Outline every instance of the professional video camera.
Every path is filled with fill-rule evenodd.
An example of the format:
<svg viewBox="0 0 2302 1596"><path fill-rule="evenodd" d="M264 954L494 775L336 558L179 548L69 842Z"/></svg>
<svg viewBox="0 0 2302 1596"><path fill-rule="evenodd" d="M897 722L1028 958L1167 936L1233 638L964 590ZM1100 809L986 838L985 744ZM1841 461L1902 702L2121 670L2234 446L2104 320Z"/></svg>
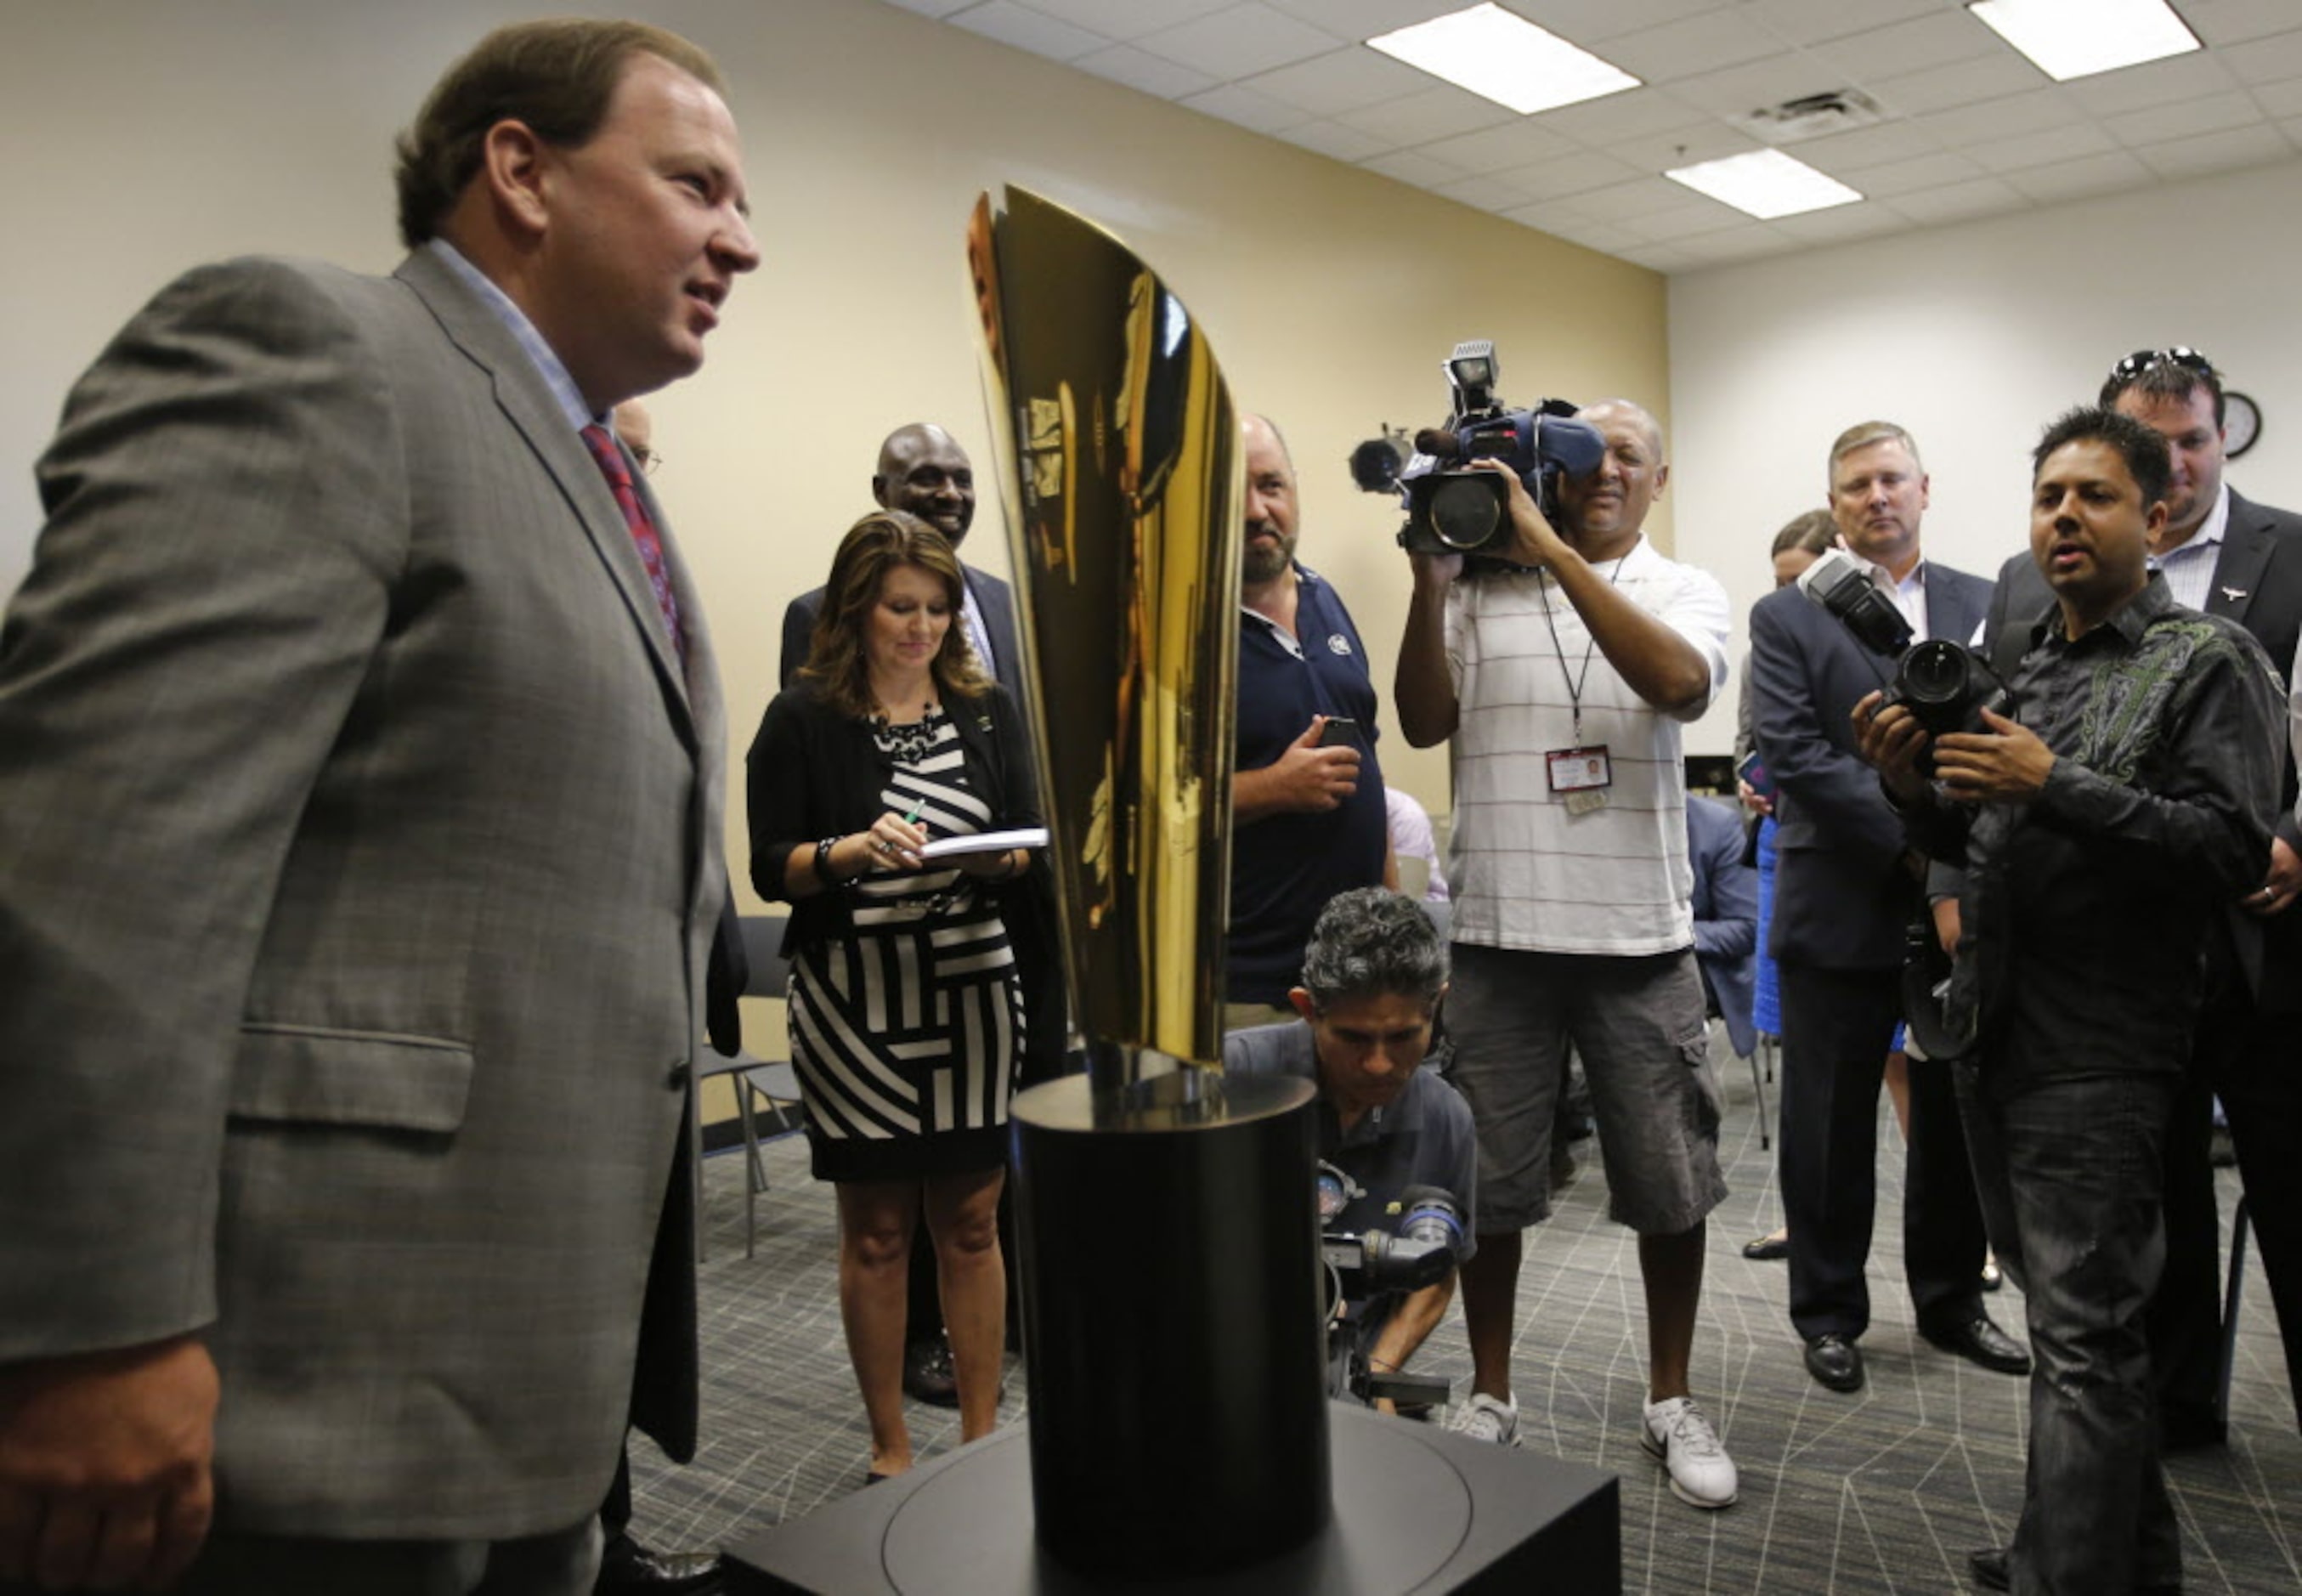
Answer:
<svg viewBox="0 0 2302 1596"><path fill-rule="evenodd" d="M2005 715L2012 713L2012 693L1986 661L1956 642L1937 639L1911 645L1912 630L1898 609L1871 579L1866 568L1842 550L1828 550L1796 580L1804 595L1839 620L1857 640L1879 656L1898 660L1896 674L1883 694L1882 704L1903 704L1931 735L1984 729L1981 710ZM1931 758L1921 754L1920 769L1931 774Z"/></svg>
<svg viewBox="0 0 2302 1596"><path fill-rule="evenodd" d="M1466 462L1487 458L1501 461L1518 475L1548 519L1557 520L1556 483L1561 475L1581 475L1597 468L1606 452L1603 438L1593 425L1574 418L1575 407L1564 400L1544 399L1533 409L1506 409L1495 396L1500 367L1491 340L1459 343L1444 365L1453 396L1453 411L1444 429L1424 429L1414 436L1416 453L1395 476L1408 513L1397 542L1410 552L1478 554L1508 539L1508 483L1492 472L1471 469Z"/></svg>
<svg viewBox="0 0 2302 1596"><path fill-rule="evenodd" d="M1411 1292L1446 1280L1466 1240L1460 1209L1451 1193L1433 1186L1408 1186L1390 1209L1400 1216L1392 1231L1338 1232L1330 1229L1351 1203L1368 1195L1348 1174L1323 1161L1317 1169L1319 1212L1323 1229L1322 1251L1327 1272L1331 1396L1352 1395L1367 1403L1382 1399L1409 1404L1444 1404L1451 1391L1444 1378L1371 1370L1362 1347L1362 1323L1369 1303L1384 1292Z"/></svg>

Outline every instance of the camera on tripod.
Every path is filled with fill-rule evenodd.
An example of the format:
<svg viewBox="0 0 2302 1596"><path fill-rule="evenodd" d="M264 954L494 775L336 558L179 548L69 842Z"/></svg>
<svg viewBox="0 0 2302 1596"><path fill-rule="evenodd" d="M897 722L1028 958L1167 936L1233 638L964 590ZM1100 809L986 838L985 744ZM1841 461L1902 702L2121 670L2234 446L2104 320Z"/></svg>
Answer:
<svg viewBox="0 0 2302 1596"><path fill-rule="evenodd" d="M1469 468L1474 459L1499 459L1518 476L1548 519L1557 522L1557 482L1562 475L1583 475L1597 468L1605 455L1605 441L1595 426L1574 417L1575 407L1565 400L1543 399L1533 409L1507 409L1496 396L1500 367L1491 340L1459 343L1444 365L1454 406L1445 428L1422 430L1414 436L1415 453L1394 478L1408 513L1397 542L1411 553L1480 554L1508 540L1508 483L1494 473Z"/></svg>
<svg viewBox="0 0 2302 1596"><path fill-rule="evenodd" d="M1931 735L1984 730L1982 710L2011 716L2014 701L2011 690L1986 661L1956 642L1937 639L1913 644L1911 627L1890 598L1873 582L1867 568L1840 549L1831 549L1796 579L1802 593L1840 621L1870 651L1898 661L1895 676L1882 694L1882 706L1902 703ZM1920 753L1920 771L1932 775L1931 750Z"/></svg>
<svg viewBox="0 0 2302 1596"><path fill-rule="evenodd" d="M1411 1405L1445 1403L1451 1390L1446 1379L1371 1369L1365 1353L1365 1325L1369 1306L1385 1294L1412 1292L1447 1280L1467 1242L1460 1208L1451 1192L1427 1185L1408 1186L1389 1210L1400 1215L1392 1231L1335 1231L1331 1228L1351 1203L1368 1195L1348 1173L1323 1161L1317 1172L1323 1256L1327 1271L1331 1396L1350 1395L1368 1403L1383 1399Z"/></svg>

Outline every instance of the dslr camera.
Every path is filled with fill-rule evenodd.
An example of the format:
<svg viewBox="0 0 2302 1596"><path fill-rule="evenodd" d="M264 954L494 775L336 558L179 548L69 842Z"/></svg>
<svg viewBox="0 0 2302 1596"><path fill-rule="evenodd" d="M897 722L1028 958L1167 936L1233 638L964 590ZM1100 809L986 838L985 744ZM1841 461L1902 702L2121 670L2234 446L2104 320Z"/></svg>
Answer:
<svg viewBox="0 0 2302 1596"><path fill-rule="evenodd" d="M1347 1205L1367 1193L1344 1172L1322 1161L1316 1177L1327 1283L1331 1396L1349 1395L1368 1403L1382 1398L1407 1404L1444 1404L1451 1389L1444 1378L1372 1370L1361 1348L1361 1324L1369 1302L1382 1292L1413 1292L1447 1279L1466 1241L1460 1207L1451 1193L1433 1186L1408 1186L1392 1208L1400 1215L1394 1230L1341 1232L1332 1229Z"/></svg>
<svg viewBox="0 0 2302 1596"><path fill-rule="evenodd" d="M2014 701L2011 690L1985 660L1957 643L1937 639L1912 645L1912 630L1893 601L1875 584L1865 567L1842 550L1832 549L1796 579L1802 592L1840 621L1856 639L1876 654L1898 661L1895 675L1882 695L1882 704L1903 704L1931 735L1984 729L1981 710L2011 715ZM1931 757L1921 754L1920 769L1931 775Z"/></svg>
<svg viewBox="0 0 2302 1596"><path fill-rule="evenodd" d="M1533 409L1508 409L1496 396L1500 365L1491 340L1460 342L1443 365L1452 393L1452 412L1444 428L1418 431L1414 439L1415 452L1395 478L1408 514L1397 542L1411 553L1479 554L1508 539L1508 483L1494 473L1468 467L1474 459L1499 459L1519 477L1547 518L1557 521L1556 483L1562 475L1583 475L1597 468L1604 456L1605 441L1596 427L1574 417L1575 407L1564 400L1544 399Z"/></svg>

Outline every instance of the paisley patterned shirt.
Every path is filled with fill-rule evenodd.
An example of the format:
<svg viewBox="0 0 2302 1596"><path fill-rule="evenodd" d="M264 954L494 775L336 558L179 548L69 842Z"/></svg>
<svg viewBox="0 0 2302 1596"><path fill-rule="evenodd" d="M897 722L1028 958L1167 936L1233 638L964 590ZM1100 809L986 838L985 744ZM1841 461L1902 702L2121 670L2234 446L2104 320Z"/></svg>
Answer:
<svg viewBox="0 0 2302 1596"><path fill-rule="evenodd" d="M1989 1066L2057 1075L2180 1069L2204 988L2203 963L2238 899L2264 881L2279 790L2282 695L2275 668L2255 639L2234 622L2180 607L2155 572L2143 591L2108 620L2071 641L2058 609L2040 618L2012 682L2018 718L2057 755L2042 793L2029 803L1929 804L1910 817L1913 841L1938 858L1965 857L1962 944L1950 995L1952 1028L1978 1025Z"/></svg>

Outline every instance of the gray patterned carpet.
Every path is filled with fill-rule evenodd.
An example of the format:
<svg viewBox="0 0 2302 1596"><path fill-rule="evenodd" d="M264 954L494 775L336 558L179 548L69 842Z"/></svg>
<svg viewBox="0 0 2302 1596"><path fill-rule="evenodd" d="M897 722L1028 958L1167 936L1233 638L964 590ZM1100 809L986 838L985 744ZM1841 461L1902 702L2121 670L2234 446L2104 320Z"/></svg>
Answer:
<svg viewBox="0 0 2302 1596"><path fill-rule="evenodd" d="M1875 1324L1864 1341L1870 1382L1852 1398L1827 1393L1807 1378L1784 1312L1785 1265L1745 1262L1739 1247L1779 1222L1771 1154L1760 1151L1752 1072L1737 1060L1722 1059L1729 1110L1726 1153L1733 1194L1713 1217L1696 1383L1742 1474L1739 1505L1708 1515L1678 1503L1637 1442L1643 1386L1642 1312L1632 1238L1604 1221L1604 1172L1589 1163L1528 1244L1516 1370L1525 1444L1621 1474L1625 1591L1657 1592L1963 1592L1965 1552L2010 1537L2021 1495L2026 1382L1986 1373L1917 1340L1899 1267L1899 1139L1882 1105L1879 1243L1870 1265ZM711 1257L702 1272L705 1441L693 1466L676 1469L635 1441L639 1537L668 1550L725 1543L796 1517L860 1486L867 1444L836 1316L831 1195L807 1177L803 1146L795 1138L769 1146L757 1256L744 1257L742 1155L714 1155L707 1167ZM2302 1453L2269 1301L2249 1261L2227 1449L2177 1457L2168 1472L2186 1533L2186 1590L2197 1593L2302 1592ZM1468 1360L1457 1315L1434 1336L1416 1366L1466 1377ZM923 1460L956 1444L955 1415L915 1406L911 1419ZM2000 1323L2020 1335L2021 1301L2011 1286L1988 1300ZM1003 1422L1021 1418L1021 1369L1012 1372ZM2234 1177L2224 1174L2224 1219L2236 1197Z"/></svg>

